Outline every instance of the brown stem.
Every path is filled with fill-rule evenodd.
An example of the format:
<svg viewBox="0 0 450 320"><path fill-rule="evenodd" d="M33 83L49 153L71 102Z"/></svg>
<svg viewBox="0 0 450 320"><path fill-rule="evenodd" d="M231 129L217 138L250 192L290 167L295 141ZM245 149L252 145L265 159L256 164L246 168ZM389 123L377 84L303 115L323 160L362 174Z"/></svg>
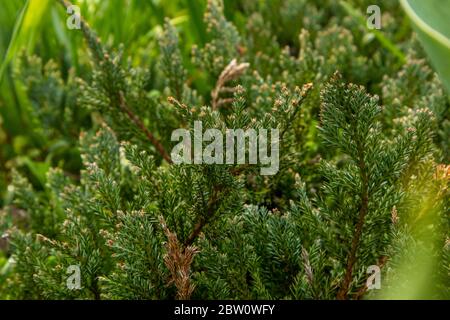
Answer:
<svg viewBox="0 0 450 320"><path fill-rule="evenodd" d="M153 134L147 129L140 119L140 118L135 115L128 106L125 100L123 93L119 91L119 106L122 111L126 113L129 118L135 125L139 127L142 132L144 133L147 138L153 145L161 156L170 164L172 163L172 159L163 146L159 140L155 138Z"/></svg>
<svg viewBox="0 0 450 320"><path fill-rule="evenodd" d="M352 242L350 253L347 260L347 265L345 275L340 289L337 295L337 299L342 300L346 299L348 292L352 279L353 272L353 268L356 262L356 255L360 241L364 224L365 218L368 212L368 205L369 201L368 194L368 176L364 156L363 148L360 143L358 146L359 161L358 165L360 172L362 182L361 197L361 205L359 213L358 221L355 228L355 232L353 237Z"/></svg>
<svg viewBox="0 0 450 320"><path fill-rule="evenodd" d="M200 218L200 219L196 224L193 230L189 236L186 240L184 244L185 247L192 245L199 235L203 229L206 224L208 224L211 219L214 215L217 209L218 198L219 188L215 187L212 195L208 202L208 204L206 210L206 215Z"/></svg>
<svg viewBox="0 0 450 320"><path fill-rule="evenodd" d="M161 143L146 127L138 116L134 114L127 104L126 100L124 96L123 92L119 92L117 99L120 108L127 116L144 134L150 142L156 149L159 154L170 164L172 163L172 159L165 149ZM101 45L100 39L93 36L93 32L85 21L80 16L80 22L82 30L89 44L93 44L95 47L90 47L97 59L102 60L106 60L108 63L113 64L108 54L102 54L98 53L104 51ZM66 0L58 0L65 8L69 8L72 4Z"/></svg>
<svg viewBox="0 0 450 320"><path fill-rule="evenodd" d="M165 245L167 252L164 256L164 262L171 275L168 284L174 284L177 289L177 293L176 298L182 300L189 300L195 287L190 278L191 270L191 266L195 255L199 252L198 249L192 246L185 247L179 242L176 234L170 231L163 217L160 215L160 222L168 241Z"/></svg>

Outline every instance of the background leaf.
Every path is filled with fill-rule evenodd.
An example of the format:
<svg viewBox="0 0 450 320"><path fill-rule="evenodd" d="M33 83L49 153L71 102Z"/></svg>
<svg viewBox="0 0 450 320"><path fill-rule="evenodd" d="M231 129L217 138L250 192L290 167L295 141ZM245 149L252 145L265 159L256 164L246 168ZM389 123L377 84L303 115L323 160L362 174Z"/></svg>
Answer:
<svg viewBox="0 0 450 320"><path fill-rule="evenodd" d="M401 4L410 18L418 34L419 38L437 71L446 87L450 92L450 29L447 24L450 18L450 0L401 0Z"/></svg>

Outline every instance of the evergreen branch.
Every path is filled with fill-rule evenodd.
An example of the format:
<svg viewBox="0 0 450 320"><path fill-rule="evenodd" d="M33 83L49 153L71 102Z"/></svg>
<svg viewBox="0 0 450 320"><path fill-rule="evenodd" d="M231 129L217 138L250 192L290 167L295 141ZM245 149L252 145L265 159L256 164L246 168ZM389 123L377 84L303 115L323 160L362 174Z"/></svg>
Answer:
<svg viewBox="0 0 450 320"><path fill-rule="evenodd" d="M358 221L356 225L349 256L347 260L347 264L346 271L343 282L339 291L337 295L337 299L342 300L346 298L352 279L353 272L353 268L356 262L356 255L359 245L366 216L368 212L369 197L368 192L369 185L369 181L366 164L364 158L364 148L361 142L358 140L357 144L358 158L358 167L360 171L361 179L362 183L361 192L361 208L360 206Z"/></svg>
<svg viewBox="0 0 450 320"><path fill-rule="evenodd" d="M236 88L225 87L226 83L230 81L234 80L240 77L245 71L249 67L249 63L242 63L238 64L236 60L237 59L233 59L225 68L220 75L217 82L215 87L211 94L212 100L212 107L214 111L221 105L233 102L233 99L219 99L219 94L222 92L235 92Z"/></svg>
<svg viewBox="0 0 450 320"><path fill-rule="evenodd" d="M172 164L172 160L170 156L165 149L159 140L155 138L153 134L147 129L139 117L134 114L131 110L126 103L125 98L123 92L119 91L119 105L122 111L126 113L130 120L137 125L147 138L154 146L160 154L168 163Z"/></svg>
<svg viewBox="0 0 450 320"><path fill-rule="evenodd" d="M171 274L171 278L170 283L174 283L177 289L177 299L184 300L188 300L190 297L194 289L194 285L190 282L190 270L194 257L198 252L197 248L189 245L183 248L180 244L176 234L170 231L163 217L161 215L159 219L168 241L166 244L167 253L164 257L164 262Z"/></svg>
<svg viewBox="0 0 450 320"><path fill-rule="evenodd" d="M300 108L299 108L307 98L313 87L313 83L307 83L303 85L301 89L297 87L296 88L296 94L298 94L298 97L292 101L292 104L294 108L292 113L289 116L287 121L287 125L283 128L280 134L280 140L283 140L283 138L285 134L291 127L290 125L294 120Z"/></svg>
<svg viewBox="0 0 450 320"><path fill-rule="evenodd" d="M0 299L224 299L346 299L407 297L448 298L449 222L447 218L450 169L447 164L436 167L436 161L448 163L448 128L443 122L449 102L438 79L411 40L402 44L411 48L407 64L397 71L398 57L388 52L378 59L365 49L365 40L351 34L356 25L339 25L347 11L339 10L334 23L324 25L321 16L327 16L335 4L323 5L286 3L239 5L243 13L256 13L246 20L245 40L224 15L223 0L208 0L205 21L209 41L197 47L193 39L192 65L185 69L190 41L180 44L177 28L166 19L163 34L151 40L159 39L158 63L127 69L125 57L109 48L79 16L75 16L85 42L92 73L84 81L56 63L24 55L14 67L12 80L20 84L18 100L31 115L29 121L43 139L42 150L19 170L43 183L37 188L13 169L9 186L9 173L0 172L0 193L7 186L8 204L0 213ZM203 121L204 127L222 132L232 129L278 129L279 135L278 175L271 178L256 173L265 163L218 164L167 166L160 162L171 162L166 135L176 128L188 129L193 121ZM410 262L426 256L434 260L424 265L434 275L420 293L410 272L424 273ZM381 295L369 291L374 274L366 277L364 267L375 264L384 269ZM311 20L282 34L266 25L291 24L300 16ZM220 138L214 134L206 151L202 140L202 153L217 156ZM8 116L0 127L0 141L12 144ZM299 27L303 28L298 57L291 40ZM404 39L406 29L386 31L386 39ZM93 109L117 131L90 118ZM364 85L382 93L383 109L377 96L369 94ZM67 267L77 265L82 274L70 276ZM58 0L67 10L73 0ZM141 148L148 145L159 161ZM244 136L244 148L253 141L251 136ZM327 80L336 68L344 73ZM135 7L137 15L151 13ZM174 108L164 108L165 97ZM44 157L52 160L50 171ZM189 33L183 24L181 35ZM251 152L244 149L244 161ZM21 167L21 163L13 163L11 168ZM399 5L389 4L391 12ZM250 75L246 62L252 62ZM79 289L73 291L68 280ZM320 106L320 121L315 117Z"/></svg>
<svg viewBox="0 0 450 320"><path fill-rule="evenodd" d="M304 248L302 248L301 255L301 256L303 263L304 270L307 277L307 281L311 288L313 288L314 284L314 274L312 269L308 251Z"/></svg>
<svg viewBox="0 0 450 320"><path fill-rule="evenodd" d="M112 92L114 90L108 90L109 95L112 97L117 104L122 112L124 112L131 122L135 124L139 128L161 156L165 160L170 164L172 163L172 159L159 140L147 129L142 121L129 107L122 91L118 93ZM108 67L104 68L109 75L112 69L113 70L119 67L112 61L110 56L103 47L99 38L89 26L87 22L80 16L80 26L89 47L94 55L94 58L99 62L105 62ZM68 0L57 0L67 9L72 5Z"/></svg>
<svg viewBox="0 0 450 320"><path fill-rule="evenodd" d="M209 200L206 209L206 214L202 216L195 226L193 230L187 239L184 244L185 248L191 246L197 238L205 226L207 225L214 215L217 209L217 205L219 201L219 187L214 187L212 195Z"/></svg>

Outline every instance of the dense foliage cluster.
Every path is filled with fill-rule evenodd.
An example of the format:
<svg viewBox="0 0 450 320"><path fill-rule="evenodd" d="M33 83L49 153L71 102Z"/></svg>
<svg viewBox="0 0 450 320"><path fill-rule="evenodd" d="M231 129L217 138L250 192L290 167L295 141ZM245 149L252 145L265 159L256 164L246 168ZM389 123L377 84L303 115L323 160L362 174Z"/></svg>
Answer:
<svg viewBox="0 0 450 320"><path fill-rule="evenodd" d="M384 4L383 31L406 56L398 56L370 33L363 24L336 1L283 0L227 2L229 15L221 0L207 0L199 42L187 49L183 44L187 33L166 19L155 42L159 54L137 64L125 47L116 48L108 41L102 42L84 19L77 33L86 39L88 56L77 70L57 62L24 54L15 65L14 77L21 85L36 138L42 140L44 154L51 155L44 169L16 164L2 169L9 185L0 219L0 249L5 257L0 259L0 298L63 299L346 299L401 297L409 283L419 279L428 285L418 297L450 299L449 220L449 139L450 133L449 98L437 75L430 67L413 33L394 20L401 11L396 3ZM178 128L192 129L196 120L201 120L204 128L241 129L276 128L280 130L280 170L275 176L261 176L257 165L172 164L170 132ZM378 265L382 272L382 290L367 290L368 266ZM81 289L67 287L68 267L74 265L81 267ZM355 0L346 2L364 11L371 1Z"/></svg>

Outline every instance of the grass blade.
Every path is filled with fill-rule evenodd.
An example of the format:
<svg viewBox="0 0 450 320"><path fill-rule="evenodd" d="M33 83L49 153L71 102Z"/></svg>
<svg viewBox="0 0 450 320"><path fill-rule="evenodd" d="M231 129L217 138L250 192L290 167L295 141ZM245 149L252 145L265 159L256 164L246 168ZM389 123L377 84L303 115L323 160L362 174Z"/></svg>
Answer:
<svg viewBox="0 0 450 320"><path fill-rule="evenodd" d="M8 48L0 68L0 83L7 67L16 54L18 50L24 47L30 52L36 41L36 35L40 25L44 21L43 17L47 10L50 4L50 0L28 0L25 5L14 27L14 29Z"/></svg>

